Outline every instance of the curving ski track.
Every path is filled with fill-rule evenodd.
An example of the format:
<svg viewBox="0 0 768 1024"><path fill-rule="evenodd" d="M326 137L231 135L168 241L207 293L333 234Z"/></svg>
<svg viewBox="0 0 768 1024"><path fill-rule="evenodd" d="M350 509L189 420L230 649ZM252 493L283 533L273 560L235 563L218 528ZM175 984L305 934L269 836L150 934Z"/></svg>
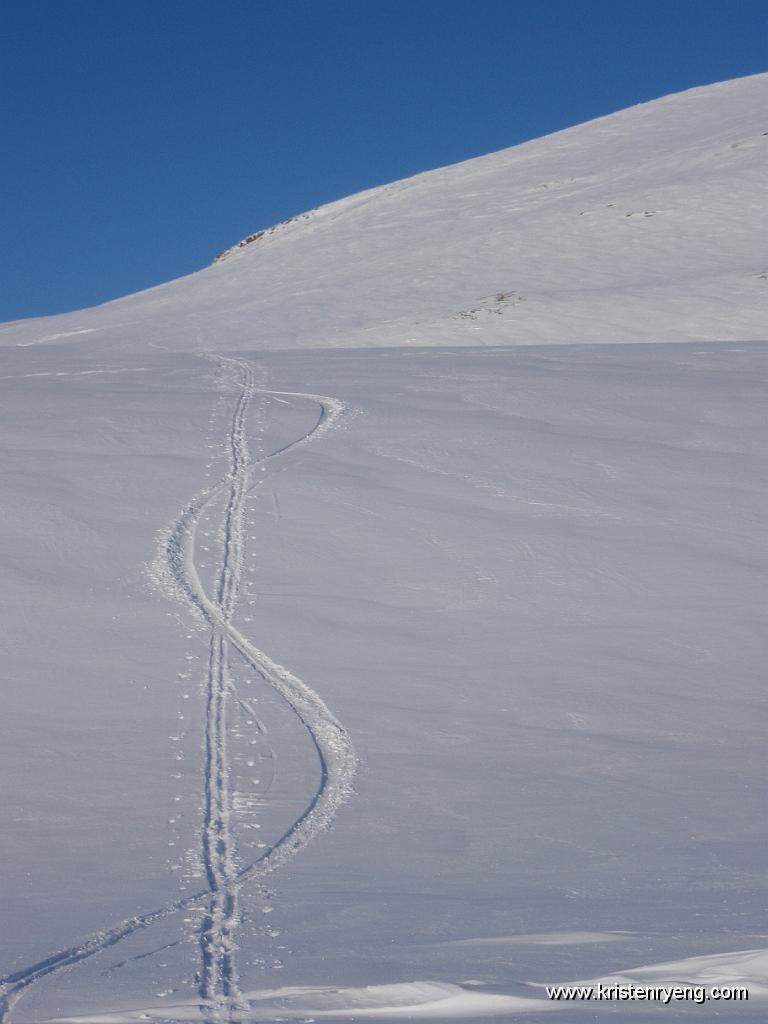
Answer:
<svg viewBox="0 0 768 1024"><path fill-rule="evenodd" d="M189 502L166 536L156 570L158 581L203 618L210 628L207 687L202 854L208 888L99 932L38 962L0 978L0 1024L7 1022L15 1004L30 986L60 970L72 967L161 919L201 903L207 903L200 936L202 968L200 975L201 1008L211 1020L222 1021L239 1005L235 934L239 920L239 889L245 877L269 873L297 853L330 824L337 811L351 793L357 760L349 735L318 695L295 675L257 648L231 623L240 588L243 544L242 522L246 497L253 486L249 471L321 436L336 423L345 410L341 400L307 393L257 390L251 367L245 360L212 356L221 366L238 372L238 395L228 436L230 471L220 484ZM234 688L229 673L230 647L283 697L309 732L319 760L319 786L305 810L284 833L253 862L238 866L234 841L230 828L231 804L227 742L227 705ZM247 438L246 421L250 400L258 393L304 398L317 403L321 410L316 424L305 434L257 460L251 460ZM196 528L203 511L225 494L224 551L213 599L205 592L194 561Z"/></svg>

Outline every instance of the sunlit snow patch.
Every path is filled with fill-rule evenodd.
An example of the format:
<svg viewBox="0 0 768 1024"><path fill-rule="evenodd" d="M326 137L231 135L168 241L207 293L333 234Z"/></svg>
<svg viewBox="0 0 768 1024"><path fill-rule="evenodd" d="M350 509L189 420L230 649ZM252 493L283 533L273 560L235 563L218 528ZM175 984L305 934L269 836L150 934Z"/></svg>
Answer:
<svg viewBox="0 0 768 1024"><path fill-rule="evenodd" d="M482 991L451 982L415 981L395 984L350 988L320 987L292 987L243 993L241 1008L226 1011L228 1021L274 1021L288 1019L319 1020L324 1018L413 1019L453 1019L500 1016L563 1009L563 1002L549 1001L544 992L544 984L531 984L530 988L542 993L533 997ZM613 975L564 984L583 986L637 985L670 988L677 986L724 987L744 986L748 989L750 1002L768 999L768 949L754 949L720 954L713 954L629 969ZM135 1021L199 1021L208 1019L198 1003L190 1002L54 1019L47 1024L124 1024ZM603 1002L569 1003L569 1009L588 1008L591 1012L616 1010L616 1003L607 1000Z"/></svg>
<svg viewBox="0 0 768 1024"><path fill-rule="evenodd" d="M270 1021L290 1019L314 1020L326 1018L385 1019L396 1017L411 1019L451 1019L486 1016L551 1009L555 1006L539 998L530 998L476 991L451 982L415 981L413 982L353 988L314 987L290 987L244 994L242 1009L227 1010L228 1021ZM134 1021L198 1021L208 1019L198 1003L186 1003L76 1017L56 1018L56 1024L123 1024Z"/></svg>
<svg viewBox="0 0 768 1024"><path fill-rule="evenodd" d="M753 949L721 954L703 955L682 960L629 969L613 975L572 983L576 985L616 985L631 984L647 986L668 986L672 985L714 987L747 987L750 1002L768 998L768 949Z"/></svg>

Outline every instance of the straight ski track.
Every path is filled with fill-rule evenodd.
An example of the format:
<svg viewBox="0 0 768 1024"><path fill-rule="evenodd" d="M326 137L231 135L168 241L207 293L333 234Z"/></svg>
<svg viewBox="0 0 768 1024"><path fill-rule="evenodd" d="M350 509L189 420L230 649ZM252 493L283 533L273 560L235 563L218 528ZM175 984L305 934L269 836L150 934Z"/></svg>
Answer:
<svg viewBox="0 0 768 1024"><path fill-rule="evenodd" d="M211 1021L224 1022L241 1006L236 959L240 888L246 877L267 874L292 857L329 826L339 807L351 794L357 759L348 734L320 697L299 678L252 644L232 623L241 584L244 539L242 525L248 493L258 484L252 480L252 470L320 437L336 424L345 410L341 400L307 393L270 391L256 388L252 367L244 360L212 355L224 371L234 372L237 397L227 438L229 471L221 483L192 500L165 534L153 575L164 590L181 599L209 628L209 652L206 679L206 709L202 849L207 888L162 907L128 919L0 979L0 1024L7 1024L14 1005L30 986L60 970L75 966L134 933L181 910L198 905L205 906L200 935L201 963L199 992L203 1014ZM281 695L307 729L319 759L319 783L303 814L255 860L240 865L232 829L232 801L227 736L227 714L230 697L237 697L229 668L233 652ZM259 459L251 458L247 435L247 416L250 402L257 393L307 399L320 406L319 420L307 433ZM223 525L223 556L211 596L203 588L195 562L195 535L202 513L223 497L225 502Z"/></svg>

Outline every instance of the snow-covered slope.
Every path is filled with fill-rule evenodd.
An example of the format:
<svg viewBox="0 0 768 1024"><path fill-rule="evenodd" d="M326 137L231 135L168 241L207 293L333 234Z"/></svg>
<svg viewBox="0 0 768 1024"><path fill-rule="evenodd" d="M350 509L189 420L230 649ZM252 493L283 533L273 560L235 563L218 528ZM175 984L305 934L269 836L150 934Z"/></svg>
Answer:
<svg viewBox="0 0 768 1024"><path fill-rule="evenodd" d="M549 1000L545 985L689 987L687 1005L672 996L662 1013L696 1023L763 1024L768 1004L765 899L765 677L768 340L763 312L767 268L760 261L766 75L667 98L512 150L344 200L248 241L199 274L93 310L0 328L0 650L4 681L0 706L0 1021L187 1022L539 1019L656 1021L659 1001ZM600 345L509 348L519 342L600 341ZM749 988L749 1002L713 997L712 988Z"/></svg>
<svg viewBox="0 0 768 1024"><path fill-rule="evenodd" d="M760 75L675 94L514 148L362 193L318 209L262 234L199 273L93 310L10 326L0 331L0 344L28 344L95 331L90 340L102 347L143 346L159 333L173 349L207 348L214 332L221 348L505 344L671 340L745 340L768 335L768 205L765 201L765 169L768 162L768 75Z"/></svg>

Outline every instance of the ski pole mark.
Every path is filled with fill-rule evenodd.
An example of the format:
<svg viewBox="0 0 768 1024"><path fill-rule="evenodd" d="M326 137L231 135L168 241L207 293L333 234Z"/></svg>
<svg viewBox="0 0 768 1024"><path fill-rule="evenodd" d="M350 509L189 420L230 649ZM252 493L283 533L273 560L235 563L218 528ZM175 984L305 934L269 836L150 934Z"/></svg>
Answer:
<svg viewBox="0 0 768 1024"><path fill-rule="evenodd" d="M208 715L206 753L206 807L203 854L212 900L201 934L202 960L201 999L218 1014L236 1006L238 998L234 935L239 921L238 904L240 878L229 823L231 799L228 790L229 769L226 746L226 718L228 690L228 644L287 701L309 732L318 757L321 781L306 811L261 858L262 870L270 870L297 852L331 821L341 803L348 797L357 761L347 734L322 701L305 683L252 645L231 623L239 589L243 549L242 526L245 499L249 491L250 460L245 425L248 404L254 392L252 369L241 360L219 358L220 364L238 369L241 376L240 392L229 435L230 469L224 532L224 555L215 601L209 598L199 578L194 556L196 528L203 511L221 494L222 484L206 498L190 505L170 535L165 559L176 587L211 626L211 655L208 682ZM344 406L338 400L283 392L268 392L310 398L320 405L318 420L307 433L258 460L257 464L276 458L329 428L340 417Z"/></svg>
<svg viewBox="0 0 768 1024"><path fill-rule="evenodd" d="M229 788L230 768L227 737L228 698L232 687L229 671L229 640L220 623L210 620L210 642L207 684L204 821L202 836L202 857L211 897L201 928L200 939L201 956L200 995L205 1008L210 1008L215 1019L220 1019L228 1009L236 1009L240 999L236 958L236 932L239 922L239 884L236 849L230 826L232 799ZM240 583L243 544L242 523L249 470L246 418L254 387L253 371L247 363L234 360L230 363L239 369L241 376L240 388L228 437L229 460L228 493L224 517L223 557L216 585L216 607L222 623L229 623L236 606ZM224 367L229 362L220 360Z"/></svg>
<svg viewBox="0 0 768 1024"><path fill-rule="evenodd" d="M65 949L0 978L0 1024L5 1024L18 1000L31 985L63 969L70 968L111 947L132 934L174 914L208 901L211 923L203 933L211 935L208 980L203 979L204 998L218 1004L236 1001L233 928L237 921L237 893L242 880L270 873L302 850L318 834L329 827L339 807L350 796L358 761L348 733L310 686L249 642L232 624L242 553L242 503L253 486L248 483L250 461L245 430L245 414L255 388L250 367L245 361L215 356L221 365L238 369L241 375L240 390L229 438L231 472L229 478L189 503L166 534L159 559L154 566L156 582L203 617L211 629L209 672L209 707L211 703L211 675L215 681L214 717L227 708L220 700L230 689L225 641L229 641L241 658L284 698L310 734L319 760L320 781L307 807L285 832L249 864L237 868L230 840L210 842L212 874L216 874L216 890L207 871L208 888L102 930ZM227 524L233 529L225 539L225 553L215 601L210 600L200 581L194 561L194 544L197 525L203 511L223 494L229 485ZM225 741L226 718L223 714L207 739L213 754L206 764L211 785L209 836L215 836L228 798L226 755L218 741ZM339 399L302 392L277 392L261 389L260 393L306 399L320 405L319 417L312 430L254 462L261 465L322 436L338 422L346 407Z"/></svg>

